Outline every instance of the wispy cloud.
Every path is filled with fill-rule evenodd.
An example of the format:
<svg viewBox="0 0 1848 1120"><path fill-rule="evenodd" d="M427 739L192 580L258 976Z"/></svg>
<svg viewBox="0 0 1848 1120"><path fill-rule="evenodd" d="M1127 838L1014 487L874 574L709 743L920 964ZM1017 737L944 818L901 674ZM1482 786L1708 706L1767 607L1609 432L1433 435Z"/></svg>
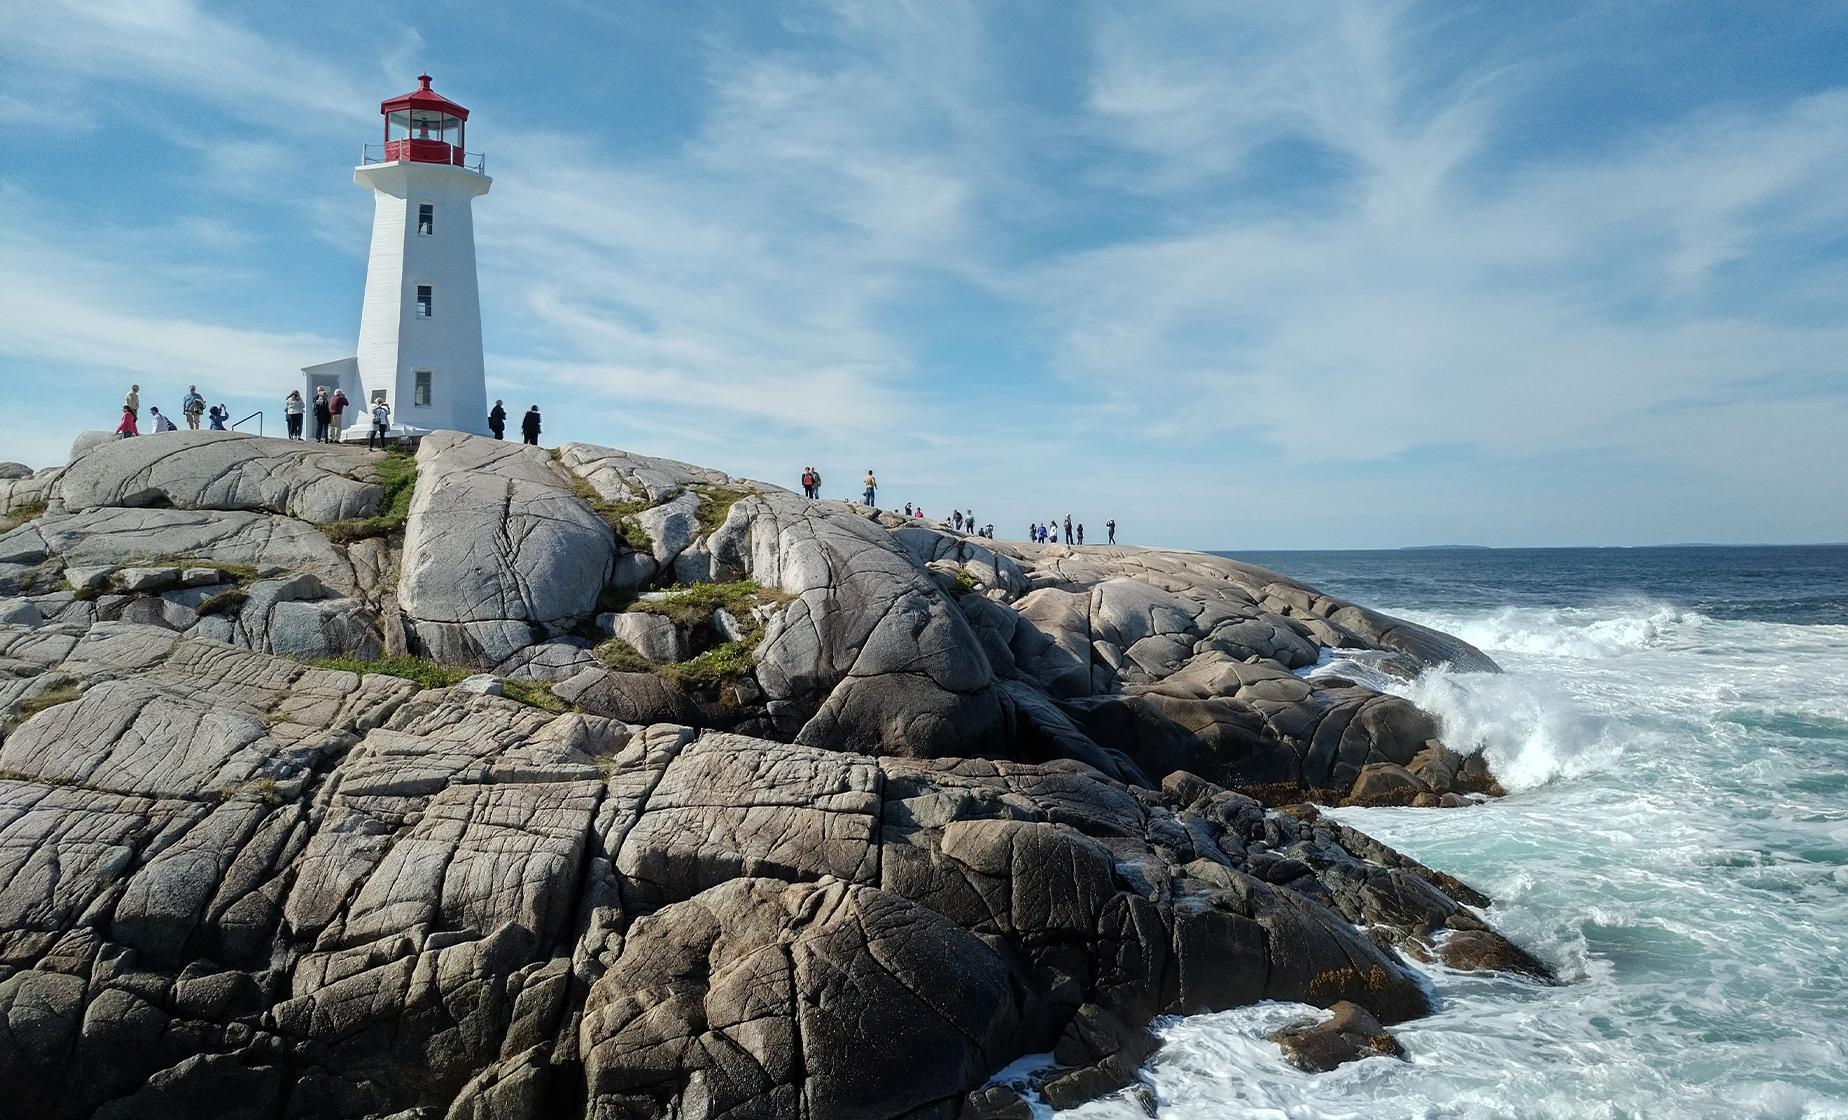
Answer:
<svg viewBox="0 0 1848 1120"><path fill-rule="evenodd" d="M1749 492L1780 477L1762 449L1842 411L1848 269L1832 240L1848 215L1848 78L1751 97L1676 95L1608 122L1567 94L1603 81L1611 9L1488 13L1412 2L1056 7L1042 19L980 4L862 5L841 0L759 11L672 6L673 29L639 28L630 12L597 33L664 35L688 71L673 88L572 88L574 116L561 123L552 77L517 94L518 67L479 55L473 77L492 84L469 135L491 149L496 188L476 209L492 389L547 405L549 435L623 443L771 477L810 461L878 466L902 498L980 506L1006 528L1069 508L1145 518L1165 540L1205 545L1224 541L1225 519L1200 519L1262 477L1271 543L1401 543L1421 539L1586 539L1607 531L1588 494L1628 507L1608 532L1713 537L1702 516L1776 535ZM172 152L161 197L107 222L110 252L98 252L94 213L60 202L54 173L7 169L0 283L31 290L0 313L0 362L65 361L95 381L181 370L244 384L350 351L367 205L336 165L374 128L373 106L428 52L413 30L363 38L340 11L274 27L177 0L134 5L72 2L0 9L0 58L19 78L0 103L0 127L30 131L41 106L84 84L132 106L128 118ZM1792 459L1778 521L1786 535L1848 536L1848 526L1799 531L1794 509L1841 507L1848 451L1822 440ZM610 119L662 109L681 129L636 148L611 139ZM488 23L456 29L440 72L469 76L457 44L499 42L516 28ZM286 308L290 285L313 283L319 319L252 318L249 303ZM221 101L244 105L235 150L193 123ZM273 89L288 129L236 98ZM1722 505L1683 508L1690 487Z"/></svg>

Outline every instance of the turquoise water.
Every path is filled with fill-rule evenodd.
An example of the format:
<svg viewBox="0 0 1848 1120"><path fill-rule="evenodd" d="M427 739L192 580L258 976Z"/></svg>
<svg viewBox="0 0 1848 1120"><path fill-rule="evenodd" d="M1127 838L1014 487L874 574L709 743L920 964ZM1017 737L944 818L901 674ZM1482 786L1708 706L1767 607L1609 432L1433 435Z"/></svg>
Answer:
<svg viewBox="0 0 1848 1120"><path fill-rule="evenodd" d="M1164 1050L1147 1071L1167 1117L1651 1117L1848 1118L1848 718L1848 549L1681 550L1569 550L1544 556L1545 571L1498 595L1492 581L1510 579L1507 553L1292 554L1252 558L1324 587L1463 636L1491 653L1509 671L1499 676L1432 673L1411 684L1371 678L1437 713L1453 747L1485 750L1513 792L1499 802L1460 810L1339 810L1339 817L1495 897L1491 920L1555 964L1567 983L1557 988L1429 969L1443 1005L1435 1016L1397 1028L1412 1061L1373 1059L1321 1076L1293 1071L1261 1037L1280 1024L1318 1014L1301 1006L1269 1005L1169 1024ZM1126 1118L1140 1113L1122 1103L1099 1102L1070 1115ZM1311 672L1369 673L1365 667L1333 661Z"/></svg>

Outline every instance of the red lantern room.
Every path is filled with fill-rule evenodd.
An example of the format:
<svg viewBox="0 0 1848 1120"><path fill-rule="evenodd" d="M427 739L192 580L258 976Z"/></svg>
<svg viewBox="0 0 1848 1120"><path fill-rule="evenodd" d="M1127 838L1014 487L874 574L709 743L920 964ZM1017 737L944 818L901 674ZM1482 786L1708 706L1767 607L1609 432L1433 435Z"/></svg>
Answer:
<svg viewBox="0 0 1848 1120"><path fill-rule="evenodd" d="M381 103L385 126L384 160L447 164L465 167L465 133L468 110L431 90L431 75L421 73L419 89Z"/></svg>

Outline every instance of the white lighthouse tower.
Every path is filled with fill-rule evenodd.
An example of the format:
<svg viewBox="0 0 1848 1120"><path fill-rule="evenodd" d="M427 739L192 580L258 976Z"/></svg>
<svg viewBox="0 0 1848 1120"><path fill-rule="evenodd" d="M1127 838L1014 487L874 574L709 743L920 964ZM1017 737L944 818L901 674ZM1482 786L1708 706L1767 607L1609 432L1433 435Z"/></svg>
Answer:
<svg viewBox="0 0 1848 1120"><path fill-rule="evenodd" d="M431 90L431 76L423 74L417 90L381 103L385 138L381 149L367 148L354 180L373 191L375 210L356 357L304 368L306 401L317 387L343 387L349 397L346 438L365 438L371 406L381 398L391 405L393 427L418 432L434 429L486 433L485 382L471 204L491 187L479 157L465 153L466 109Z"/></svg>

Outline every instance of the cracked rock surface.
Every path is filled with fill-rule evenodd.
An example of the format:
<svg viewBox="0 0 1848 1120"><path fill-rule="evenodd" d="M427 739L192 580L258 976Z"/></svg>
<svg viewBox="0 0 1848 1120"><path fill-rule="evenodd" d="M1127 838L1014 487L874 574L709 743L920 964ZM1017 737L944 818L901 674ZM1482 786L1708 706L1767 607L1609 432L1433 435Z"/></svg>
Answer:
<svg viewBox="0 0 1848 1120"><path fill-rule="evenodd" d="M989 1077L1026 1054L1051 1053L1041 1099L1064 1106L1122 1088L1157 1048L1150 1021L1270 999L1341 1008L1329 1053L1431 1010L1420 961L1548 979L1548 968L1488 926L1481 894L1321 815L1308 801L1461 799L1493 788L1480 759L1451 752L1423 712L1355 683L1300 674L1331 648L1360 650L1403 669L1488 663L1462 642L1328 598L1274 573L1195 554L989 542L677 463L579 444L548 453L461 435L426 437L402 535L339 543L316 525L378 511L370 455L264 440L172 433L130 441L82 441L69 468L0 478L46 508L0 538L0 1078L17 1117L662 1117L949 1118L1018 1114L1025 1102ZM666 610L629 616L637 590L671 606L690 577L758 588L755 604L707 621ZM441 688L373 669L381 653L502 674ZM648 639L658 667L607 664L597 643L614 631ZM745 655L718 683L684 667L717 642ZM622 516L659 535L633 545Z"/></svg>

